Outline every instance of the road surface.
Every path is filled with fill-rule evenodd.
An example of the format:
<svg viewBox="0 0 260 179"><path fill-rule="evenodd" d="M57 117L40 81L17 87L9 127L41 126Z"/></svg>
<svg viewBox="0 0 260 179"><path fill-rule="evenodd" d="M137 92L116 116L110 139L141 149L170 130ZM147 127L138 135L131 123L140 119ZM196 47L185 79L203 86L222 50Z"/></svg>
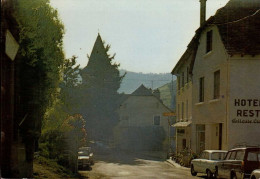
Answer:
<svg viewBox="0 0 260 179"><path fill-rule="evenodd" d="M128 154L119 152L114 154L100 155L96 156L96 162L94 166L90 169L86 171L80 171L81 175L87 177L91 179L105 178L106 179L114 179L112 178L118 179L122 178L123 179L188 179L201 178L205 178L205 175L199 175L196 177L191 176L189 168L180 167L176 167L170 164L164 160L153 157L146 156L139 154Z"/></svg>

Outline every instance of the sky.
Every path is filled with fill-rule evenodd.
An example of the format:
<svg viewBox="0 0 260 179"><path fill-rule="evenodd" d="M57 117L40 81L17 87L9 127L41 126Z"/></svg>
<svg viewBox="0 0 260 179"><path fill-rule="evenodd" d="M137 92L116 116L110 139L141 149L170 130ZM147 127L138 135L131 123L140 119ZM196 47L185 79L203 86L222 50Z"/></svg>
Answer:
<svg viewBox="0 0 260 179"><path fill-rule="evenodd" d="M188 44L194 35L196 30L199 26L200 16L200 5L199 0L50 0L51 6L58 10L59 16L65 27L64 48L66 59L74 55L78 57L77 62L82 68L86 66L88 62L87 54L90 55L96 38L99 32L104 41L111 46L109 53L112 54L117 53L113 62L120 63L120 69L124 69L129 71L147 73L170 73L177 62L185 51ZM207 0L207 18L215 14L216 10L224 6L229 0Z"/></svg>

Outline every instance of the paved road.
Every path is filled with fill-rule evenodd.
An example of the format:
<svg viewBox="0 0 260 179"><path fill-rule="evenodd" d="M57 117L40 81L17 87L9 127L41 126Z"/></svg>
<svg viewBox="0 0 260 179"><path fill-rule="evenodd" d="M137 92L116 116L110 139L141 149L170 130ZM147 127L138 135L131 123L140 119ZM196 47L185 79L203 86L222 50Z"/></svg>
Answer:
<svg viewBox="0 0 260 179"><path fill-rule="evenodd" d="M118 154L113 154L101 156L97 156L98 158L94 166L92 166L92 170L88 171L83 171L79 172L84 176L86 176L91 179L102 178L111 179L115 178L118 179L122 178L123 179L184 179L205 178L203 177L192 177L190 173L189 169L181 167L175 167L163 160L135 154L131 154L116 153Z"/></svg>

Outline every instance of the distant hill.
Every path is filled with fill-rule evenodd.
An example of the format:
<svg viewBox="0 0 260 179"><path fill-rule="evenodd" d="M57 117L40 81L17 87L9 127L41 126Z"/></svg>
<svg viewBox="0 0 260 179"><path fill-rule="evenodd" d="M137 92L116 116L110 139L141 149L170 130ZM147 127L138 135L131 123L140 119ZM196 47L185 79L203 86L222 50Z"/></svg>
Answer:
<svg viewBox="0 0 260 179"><path fill-rule="evenodd" d="M132 72L124 70L120 70L120 74L123 75L126 71L126 75L121 84L121 88L117 91L120 93L130 94L133 92L142 84L148 88L154 89L153 90L158 88L160 92L160 97L164 104L171 109L175 109L176 105L175 103L176 93L176 77L171 75L170 73L164 73L159 74L151 73L147 74L141 73ZM174 80L172 83L172 79Z"/></svg>
<svg viewBox="0 0 260 179"><path fill-rule="evenodd" d="M170 108L171 109L176 109L176 80L173 80L175 81L166 84L158 88L160 92L160 97L164 104Z"/></svg>
<svg viewBox="0 0 260 179"><path fill-rule="evenodd" d="M150 88L155 89L164 85L171 82L172 80L172 75L169 73L159 73L161 74L149 73L148 74L132 72L124 70L120 70L120 74L124 74L126 71L126 75L121 84L121 86L119 90L117 91L120 93L130 94L134 91L142 84L148 88ZM174 75L173 80L175 80L176 79Z"/></svg>

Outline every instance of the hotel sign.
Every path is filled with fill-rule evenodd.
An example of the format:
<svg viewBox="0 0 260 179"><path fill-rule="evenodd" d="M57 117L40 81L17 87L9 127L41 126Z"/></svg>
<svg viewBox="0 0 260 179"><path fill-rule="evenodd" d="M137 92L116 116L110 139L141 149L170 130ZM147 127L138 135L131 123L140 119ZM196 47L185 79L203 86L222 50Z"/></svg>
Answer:
<svg viewBox="0 0 260 179"><path fill-rule="evenodd" d="M172 112L165 112L164 111L163 116L176 116L176 114Z"/></svg>
<svg viewBox="0 0 260 179"><path fill-rule="evenodd" d="M235 118L232 119L232 123L253 124L260 124L260 99L234 99L234 105L236 114Z"/></svg>

